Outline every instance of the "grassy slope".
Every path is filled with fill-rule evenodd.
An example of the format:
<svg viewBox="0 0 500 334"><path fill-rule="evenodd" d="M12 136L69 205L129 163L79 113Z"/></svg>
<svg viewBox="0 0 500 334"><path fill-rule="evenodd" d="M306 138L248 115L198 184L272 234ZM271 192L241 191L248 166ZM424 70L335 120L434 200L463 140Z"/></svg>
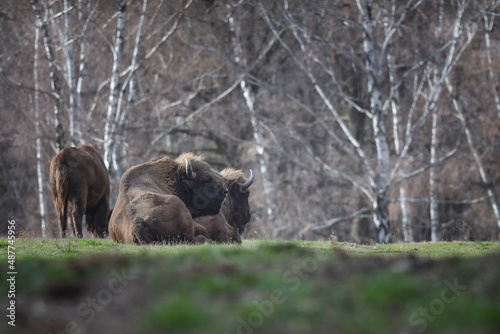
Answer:
<svg viewBox="0 0 500 334"><path fill-rule="evenodd" d="M120 245L108 240L76 239L59 240L21 239L17 243L17 263L16 298L18 319L15 333L83 332L96 333L120 332L127 333L285 333L401 333L496 333L500 332L500 255L500 243L430 243L365 246L346 243L245 241L242 246L214 245L188 246L142 246ZM2 269L6 259L6 239L0 239ZM1 281L2 291L7 288L6 281ZM3 332L7 325L2 321L0 328ZM455 292L448 287L459 284ZM5 310L2 297L0 307Z"/></svg>

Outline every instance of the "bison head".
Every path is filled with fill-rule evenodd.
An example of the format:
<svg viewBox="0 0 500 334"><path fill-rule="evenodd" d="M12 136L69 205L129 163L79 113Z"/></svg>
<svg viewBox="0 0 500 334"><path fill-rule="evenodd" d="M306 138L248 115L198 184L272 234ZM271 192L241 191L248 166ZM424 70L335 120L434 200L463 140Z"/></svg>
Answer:
<svg viewBox="0 0 500 334"><path fill-rule="evenodd" d="M178 157L176 161L178 165L177 174L178 180L175 185L177 195L181 198L190 212L193 218L200 216L211 215L215 215L220 211L222 203L227 195L228 191L222 177L215 171L200 157L190 153L186 153Z"/></svg>
<svg viewBox="0 0 500 334"><path fill-rule="evenodd" d="M253 173L250 169L250 177L247 179L241 171L230 168L226 168L220 173L224 180L229 191L228 196L222 207L222 211L228 223L237 229L240 234L244 231L246 225L251 219L250 209L248 201L250 192L249 193L249 188L254 179Z"/></svg>

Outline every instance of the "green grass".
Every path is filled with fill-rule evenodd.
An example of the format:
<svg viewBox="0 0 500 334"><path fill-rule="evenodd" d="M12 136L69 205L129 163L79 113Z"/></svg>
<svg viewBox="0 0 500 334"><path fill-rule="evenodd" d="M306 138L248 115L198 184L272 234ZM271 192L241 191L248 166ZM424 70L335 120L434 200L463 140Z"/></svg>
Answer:
<svg viewBox="0 0 500 334"><path fill-rule="evenodd" d="M498 333L500 329L500 244L490 242L416 243L367 246L348 243L246 241L240 246L228 245L168 246L164 245L142 246L117 244L109 240L83 239L23 239L16 242L16 301L19 314L15 333L65 333L65 326L77 324L83 333L201 333L405 333ZM6 263L7 240L0 239L0 261ZM13 329L2 323L0 329L3 333ZM9 287L4 279L0 284L3 292ZM450 290L455 283L460 289ZM86 304L93 300L97 305Z"/></svg>
<svg viewBox="0 0 500 334"><path fill-rule="evenodd" d="M51 259L63 257L78 257L95 254L122 255L149 255L176 254L186 252L196 252L201 249L210 249L214 252L232 249L238 250L245 249L252 250L260 247L273 249L290 248L302 248L316 250L330 250L335 249L343 251L350 255L361 256L378 256L389 257L411 255L419 257L439 258L460 257L475 257L490 254L500 254L500 242L467 242L405 243L370 245L363 245L345 242L334 243L323 241L279 241L245 240L242 245L214 245L210 244L200 245L178 245L174 246L158 245L127 245L116 243L108 239L78 239L74 238L60 239L24 238L16 240L17 259L32 258L46 258ZM8 243L6 238L0 238L0 258L6 257Z"/></svg>

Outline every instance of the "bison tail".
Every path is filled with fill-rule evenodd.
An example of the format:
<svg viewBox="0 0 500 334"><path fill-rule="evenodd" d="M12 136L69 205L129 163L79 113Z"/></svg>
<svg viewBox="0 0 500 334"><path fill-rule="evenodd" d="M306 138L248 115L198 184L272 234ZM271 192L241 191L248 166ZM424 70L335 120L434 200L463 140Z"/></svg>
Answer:
<svg viewBox="0 0 500 334"><path fill-rule="evenodd" d="M68 172L65 166L60 166L56 171L56 173L52 191L54 196L54 200L56 203L56 209L58 212L60 218L65 220L67 215L68 199ZM66 223L66 221L60 223Z"/></svg>

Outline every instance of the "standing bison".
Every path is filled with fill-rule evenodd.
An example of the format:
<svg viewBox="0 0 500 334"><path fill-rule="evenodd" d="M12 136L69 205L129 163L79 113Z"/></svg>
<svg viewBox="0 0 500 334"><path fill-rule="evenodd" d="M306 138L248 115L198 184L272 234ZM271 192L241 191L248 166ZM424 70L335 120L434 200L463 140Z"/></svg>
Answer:
<svg viewBox="0 0 500 334"><path fill-rule="evenodd" d="M228 195L222 206L221 212L214 216L206 216L198 218L194 220L205 228L211 240L218 242L222 242L231 243L229 242L241 243L240 233L243 233L246 224L250 221L251 217L248 200L250 194L249 189L254 179L253 173L250 169L250 176L247 180L241 171L230 168L226 168L220 173L223 178L228 189Z"/></svg>
<svg viewBox="0 0 500 334"><path fill-rule="evenodd" d="M221 176L210 168L208 164L201 158L190 153L186 153L173 160L166 157L132 167L123 176L120 183L119 195L109 222L109 229L111 238L118 242L132 244L145 244L155 242L192 242L205 241L208 235L204 228L194 222L193 218L205 215L214 215L218 213L227 193L227 189Z"/></svg>
<svg viewBox="0 0 500 334"><path fill-rule="evenodd" d="M82 235L82 219L85 214L87 230L97 237L105 237L108 232L108 218L110 185L107 170L99 153L92 145L84 145L80 147L68 147L63 149L52 159L50 167L50 181L54 205L59 217L60 231L60 237L66 237L67 214L69 209L74 234L80 239Z"/></svg>

